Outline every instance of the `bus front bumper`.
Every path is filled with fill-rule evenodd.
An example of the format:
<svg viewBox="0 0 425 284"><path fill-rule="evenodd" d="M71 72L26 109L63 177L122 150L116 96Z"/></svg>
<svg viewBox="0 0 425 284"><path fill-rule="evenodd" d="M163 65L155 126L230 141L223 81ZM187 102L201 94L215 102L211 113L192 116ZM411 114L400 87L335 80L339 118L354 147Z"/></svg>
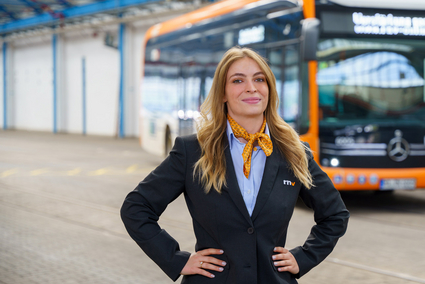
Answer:
<svg viewBox="0 0 425 284"><path fill-rule="evenodd" d="M338 190L380 190L384 191L393 190L404 190L425 189L425 168L383 169L373 169L369 168L365 169L353 168L344 168L322 167L322 168L328 175Z"/></svg>

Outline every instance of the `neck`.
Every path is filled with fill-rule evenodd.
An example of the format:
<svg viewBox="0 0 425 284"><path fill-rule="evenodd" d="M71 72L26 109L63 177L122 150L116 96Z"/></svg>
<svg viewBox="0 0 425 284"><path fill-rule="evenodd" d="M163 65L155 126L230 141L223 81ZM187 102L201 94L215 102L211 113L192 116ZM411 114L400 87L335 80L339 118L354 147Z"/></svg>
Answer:
<svg viewBox="0 0 425 284"><path fill-rule="evenodd" d="M264 115L262 114L261 116L253 117L234 117L232 116L233 119L250 134L254 134L259 132L261 129L264 119Z"/></svg>

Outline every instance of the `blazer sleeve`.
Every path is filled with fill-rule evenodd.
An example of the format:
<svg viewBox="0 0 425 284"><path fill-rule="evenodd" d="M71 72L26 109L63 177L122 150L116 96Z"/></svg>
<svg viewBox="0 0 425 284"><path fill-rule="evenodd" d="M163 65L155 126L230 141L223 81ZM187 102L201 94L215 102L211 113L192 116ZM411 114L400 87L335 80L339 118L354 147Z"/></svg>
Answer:
<svg viewBox="0 0 425 284"><path fill-rule="evenodd" d="M316 224L312 227L311 232L303 246L297 247L290 251L296 259L300 269L299 273L296 277L301 277L326 258L331 253L339 238L345 234L348 225L349 213L342 200L339 193L335 188L332 182L325 172L324 173L313 158L312 154L308 152L309 166L309 170L313 179L314 187L308 189L302 186L300 192L300 197L306 205L314 210L314 217Z"/></svg>
<svg viewBox="0 0 425 284"><path fill-rule="evenodd" d="M179 245L177 241L158 225L158 219L169 203L176 199L185 189L186 153L184 140L178 137L172 150L167 158L153 171L131 192L127 195L121 209L121 218L130 236L151 259L174 281L178 279L181 271L190 257L190 252L180 251Z"/></svg>

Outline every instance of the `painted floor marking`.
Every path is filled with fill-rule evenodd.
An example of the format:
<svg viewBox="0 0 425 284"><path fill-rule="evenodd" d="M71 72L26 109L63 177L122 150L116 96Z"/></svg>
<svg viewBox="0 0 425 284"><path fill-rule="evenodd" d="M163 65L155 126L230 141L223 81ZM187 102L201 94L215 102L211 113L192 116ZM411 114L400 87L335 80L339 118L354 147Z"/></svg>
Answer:
<svg viewBox="0 0 425 284"><path fill-rule="evenodd" d="M82 171L81 168L75 168L75 169L67 171L67 175L69 176L73 176L78 174Z"/></svg>
<svg viewBox="0 0 425 284"><path fill-rule="evenodd" d="M18 171L19 170L15 168L13 169L7 170L3 172L0 174L0 178L2 178L16 174Z"/></svg>
<svg viewBox="0 0 425 284"><path fill-rule="evenodd" d="M14 168L6 170L0 171L0 178L6 178L10 176L16 175L23 176L38 176L42 175L57 176L91 176L114 175L141 175L149 173L155 169L155 167L141 167L137 164L133 164L133 165L126 167L119 168L109 167L102 168L95 170L84 169L80 167L77 167L73 169L60 169L48 168L30 169Z"/></svg>
<svg viewBox="0 0 425 284"><path fill-rule="evenodd" d="M97 176L106 174L109 170L108 168L101 168L103 169L99 169L88 173L89 176Z"/></svg>
<svg viewBox="0 0 425 284"><path fill-rule="evenodd" d="M335 258L327 258L325 261L350 267L359 269L367 271L385 275L402 279L419 283L425 283L425 279L420 278L405 274L401 273L393 272L385 270L378 268L368 266L351 262L346 261Z"/></svg>
<svg viewBox="0 0 425 284"><path fill-rule="evenodd" d="M42 174L50 172L49 171L49 169L47 168L42 168L40 169L34 170L30 172L30 175L33 176L37 176Z"/></svg>
<svg viewBox="0 0 425 284"><path fill-rule="evenodd" d="M126 172L128 173L132 173L139 167L137 166L139 165L135 164L131 166L126 169Z"/></svg>

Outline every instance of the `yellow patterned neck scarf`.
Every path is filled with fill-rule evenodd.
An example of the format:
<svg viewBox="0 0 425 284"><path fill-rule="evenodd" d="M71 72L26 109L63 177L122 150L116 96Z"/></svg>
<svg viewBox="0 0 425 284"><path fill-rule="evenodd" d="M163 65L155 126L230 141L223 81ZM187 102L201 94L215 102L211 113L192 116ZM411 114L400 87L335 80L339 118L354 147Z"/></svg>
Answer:
<svg viewBox="0 0 425 284"><path fill-rule="evenodd" d="M233 132L234 136L238 138L244 138L248 142L244 148L242 155L244 161L244 165L243 170L245 176L248 180L251 166L251 160L254 142L258 139L258 144L262 149L266 155L266 156L270 156L273 150L272 142L269 136L264 133L266 124L265 116L260 132L254 134L250 134L242 127L238 123L232 119L228 113L227 117Z"/></svg>

